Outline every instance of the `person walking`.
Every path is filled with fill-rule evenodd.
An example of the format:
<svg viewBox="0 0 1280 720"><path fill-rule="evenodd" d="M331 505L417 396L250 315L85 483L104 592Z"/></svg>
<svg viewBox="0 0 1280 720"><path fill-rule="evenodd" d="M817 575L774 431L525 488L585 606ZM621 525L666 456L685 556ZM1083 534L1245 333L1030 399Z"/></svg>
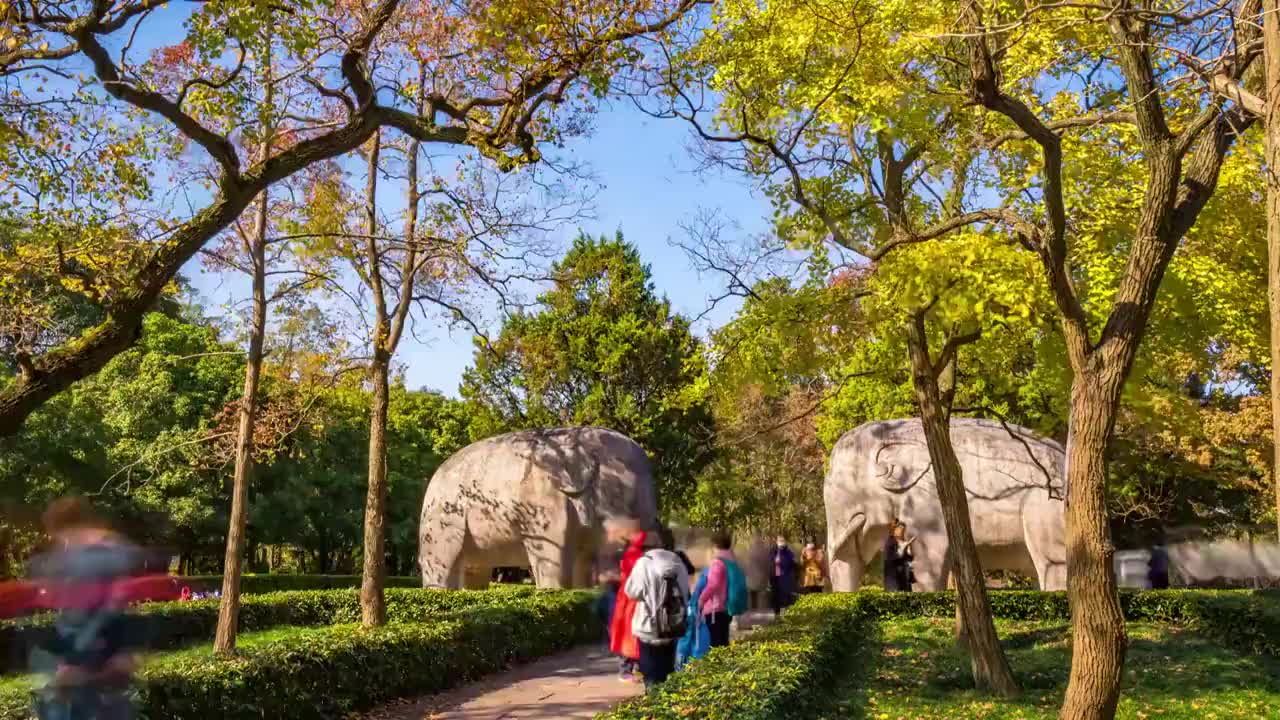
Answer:
<svg viewBox="0 0 1280 720"><path fill-rule="evenodd" d="M698 613L699 600L707 585L709 568L703 568L691 592L687 612L687 625L684 634L677 643L675 669L679 670L690 661L705 656L710 649L710 631L705 618Z"/></svg>
<svg viewBox="0 0 1280 720"><path fill-rule="evenodd" d="M1169 557L1162 532L1157 538L1152 547L1149 560L1148 581L1151 589L1169 589Z"/></svg>
<svg viewBox="0 0 1280 720"><path fill-rule="evenodd" d="M599 575L598 580L601 586L601 594L597 599L595 607L596 613L604 628L606 649L611 647L612 620L618 594L621 584L618 571L611 569Z"/></svg>
<svg viewBox="0 0 1280 720"><path fill-rule="evenodd" d="M824 590L827 577L827 572L824 554L820 548L813 542L808 542L802 552L800 561L801 571L801 594L808 594L820 593Z"/></svg>
<svg viewBox="0 0 1280 720"><path fill-rule="evenodd" d="M784 609L790 606L793 601L795 593L797 563L794 554L788 545L784 536L777 536L775 546L770 555L771 572L770 577L770 583L771 605L775 618L779 617Z"/></svg>
<svg viewBox="0 0 1280 720"><path fill-rule="evenodd" d="M34 713L41 720L128 720L136 715L128 692L137 666L133 651L140 648L144 639L128 621L128 578L139 575L145 566L146 554L110 529L96 514L85 498L71 497L54 502L43 517L46 533L54 540L54 548L31 559L30 577L42 586L49 607L57 610L58 618L32 652L33 670L51 675L49 683L33 692Z"/></svg>
<svg viewBox="0 0 1280 720"><path fill-rule="evenodd" d="M635 673L640 654L639 643L632 631L632 623L637 603L625 593L625 586L636 564L644 554L643 546L646 533L640 530L637 523L619 521L610 525L608 530L610 541L624 540L626 544L619 565L619 585L610 622L610 651L620 658L619 679L625 682L638 682Z"/></svg>
<svg viewBox="0 0 1280 720"><path fill-rule="evenodd" d="M639 667L647 690L665 681L675 668L677 641L685 634L690 595L689 578L685 566L659 532L645 533L643 555L634 565L624 586L624 594L636 603L631 629L639 643Z"/></svg>
<svg viewBox="0 0 1280 720"><path fill-rule="evenodd" d="M732 539L727 533L717 533L713 538L713 556L706 572L707 581L705 589L697 600L699 617L704 619L709 629L710 647L729 646L731 624L734 616L745 612L748 601L745 577L732 550Z"/></svg>
<svg viewBox="0 0 1280 720"><path fill-rule="evenodd" d="M890 533L883 546L883 564L884 590L894 592L911 592L913 579L911 569L912 555L909 547L914 543L914 538L908 540L906 536L906 526L896 518L892 521Z"/></svg>

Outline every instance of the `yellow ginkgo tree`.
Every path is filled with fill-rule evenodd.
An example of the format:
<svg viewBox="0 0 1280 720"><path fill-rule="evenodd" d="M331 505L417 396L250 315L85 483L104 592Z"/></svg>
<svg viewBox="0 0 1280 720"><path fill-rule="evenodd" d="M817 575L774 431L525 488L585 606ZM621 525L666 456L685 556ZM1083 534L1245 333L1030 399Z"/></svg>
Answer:
<svg viewBox="0 0 1280 720"><path fill-rule="evenodd" d="M1127 638L1113 570L1107 499L1107 454L1124 390L1156 310L1161 286L1179 250L1194 244L1200 220L1223 179L1223 168L1231 166L1255 119L1228 91L1245 78L1260 49L1256 0L1178 3L1166 7L1112 0L1054 3L963 0L934 3L846 0L728 0L717 5L707 33L700 40L667 50L653 66L647 95L654 113L690 122L710 161L753 175L775 201L778 235L795 247L837 244L874 265L905 248L933 243L948 247L956 233L1002 236L1032 260L1036 283L1049 295L1071 380L1067 444L1067 539L1073 633L1072 668L1062 718L1111 718L1118 699ZM931 334L928 321L938 310L926 302L915 335L935 351L914 354L938 376L956 343ZM961 585L961 609L981 606ZM1220 295L1227 290L1199 280L1196 290ZM1229 232L1248 226L1218 217Z"/></svg>

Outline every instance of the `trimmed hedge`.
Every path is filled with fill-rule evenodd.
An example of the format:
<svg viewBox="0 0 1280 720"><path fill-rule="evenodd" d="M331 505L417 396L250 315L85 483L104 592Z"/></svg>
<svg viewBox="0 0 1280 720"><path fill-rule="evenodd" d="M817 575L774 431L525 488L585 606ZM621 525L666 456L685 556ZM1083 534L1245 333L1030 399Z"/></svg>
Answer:
<svg viewBox="0 0 1280 720"><path fill-rule="evenodd" d="M867 656L873 621L872 614L860 611L856 594L827 594L806 596L784 616L783 621L753 631L749 636L727 648L718 648L667 680L658 690L625 703L608 712L597 715L595 720L786 720L809 717L827 700L824 691Z"/></svg>
<svg viewBox="0 0 1280 720"><path fill-rule="evenodd" d="M426 622L397 622L371 631L347 624L301 631L297 635L250 648L231 661L187 654L157 659L140 673L139 707L143 718L219 717L229 720L276 718L284 720L343 716L398 698L441 691L519 662L543 656L599 637L600 628L593 611L593 596L583 592L515 593L486 591L491 603L456 609ZM27 715L27 692L12 688L0 692L0 720L23 720ZM401 606L404 618L414 614Z"/></svg>
<svg viewBox="0 0 1280 720"><path fill-rule="evenodd" d="M1152 591L1122 591L1120 595L1121 606L1126 620L1176 624L1223 637L1231 637L1242 647L1255 653L1280 656L1280 592L1272 590L1156 590ZM954 591L922 593L892 593L869 591L848 595L858 598L858 609L877 619L897 617L952 617L955 611ZM989 591L994 616L1005 619L1050 621L1071 619L1066 593L1012 590Z"/></svg>
<svg viewBox="0 0 1280 720"><path fill-rule="evenodd" d="M240 630L250 632L281 626L319 626L358 622L360 618L358 590L322 590L278 592L243 596L239 624ZM133 626L128 635L150 650L167 650L210 641L216 628L219 600L146 603L128 620ZM441 613L482 605L490 605L529 596L536 591L530 586L509 586L481 591L458 591L392 588L386 591L388 620L392 622L421 622ZM11 672L24 670L29 649L50 631L53 615L45 615L0 626L0 671Z"/></svg>
<svg viewBox="0 0 1280 720"><path fill-rule="evenodd" d="M870 656L866 646L878 621L898 617L955 617L955 592L895 593L867 591L804 596L779 623L755 632L729 648L719 648L668 680L661 689L598 716L596 720L758 720L812 717L814 708L824 703L838 676L865 668L859 663ZM1260 654L1280 656L1280 594L1273 591L1208 591L1170 590L1121 593L1121 603L1127 620L1178 624L1221 638L1231 638L1233 644ZM1066 592L992 591L990 595L994 616L1007 619L1051 621L1070 619Z"/></svg>
<svg viewBox="0 0 1280 720"><path fill-rule="evenodd" d="M241 594L255 594L288 591L346 589L359 588L363 578L358 575L301 575L279 574L246 574L241 577ZM174 576L180 586L187 586L194 592L204 593L222 590L223 575L208 575L206 576ZM421 588L421 579L417 577L395 576L386 578L386 587Z"/></svg>

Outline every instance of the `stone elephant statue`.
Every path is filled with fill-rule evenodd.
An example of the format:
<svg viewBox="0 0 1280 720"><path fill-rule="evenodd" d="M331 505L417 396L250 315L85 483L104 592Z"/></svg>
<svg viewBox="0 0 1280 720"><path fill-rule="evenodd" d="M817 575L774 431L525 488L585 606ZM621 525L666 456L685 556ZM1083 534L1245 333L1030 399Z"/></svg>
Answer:
<svg viewBox="0 0 1280 720"><path fill-rule="evenodd" d="M918 538L912 548L917 590L945 590L949 576L947 536L925 438L919 419L867 423L843 435L833 449L824 485L831 581L835 592L859 589L866 566L879 554L895 516L907 525L908 535ZM951 421L951 437L962 469L974 535L984 570L1015 570L1036 578L1042 590L1066 589L1066 564L1063 477L1065 457L1061 446L1024 428L981 419L956 418Z"/></svg>
<svg viewBox="0 0 1280 720"><path fill-rule="evenodd" d="M529 566L539 588L584 587L594 584L593 561L603 541L603 524L608 518L628 516L639 519L643 528L656 524L656 493L649 460L641 446L619 432L595 427L568 427L514 432L475 442L451 456L436 472L427 486L420 520L419 561L424 587L461 588L466 565L486 579L494 567Z"/></svg>

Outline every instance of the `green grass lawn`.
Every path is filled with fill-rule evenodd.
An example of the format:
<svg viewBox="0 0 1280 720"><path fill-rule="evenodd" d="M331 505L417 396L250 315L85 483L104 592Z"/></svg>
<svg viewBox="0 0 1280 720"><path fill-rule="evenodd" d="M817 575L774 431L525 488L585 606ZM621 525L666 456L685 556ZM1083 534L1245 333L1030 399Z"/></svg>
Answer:
<svg viewBox="0 0 1280 720"><path fill-rule="evenodd" d="M860 678L851 679L841 691L840 700L824 717L829 718L869 718L873 720L953 720L973 718L1008 720L1053 720L1066 688L1070 659L1070 627L1064 623L997 621L997 627L1023 693L1013 700L1000 700L974 691L966 657L959 652L952 636L952 619L924 618L881 623L879 654ZM1163 719L1206 720L1280 718L1280 662L1231 649L1227 644L1182 629L1142 623L1129 624L1130 642L1123 693L1117 717L1128 720Z"/></svg>

